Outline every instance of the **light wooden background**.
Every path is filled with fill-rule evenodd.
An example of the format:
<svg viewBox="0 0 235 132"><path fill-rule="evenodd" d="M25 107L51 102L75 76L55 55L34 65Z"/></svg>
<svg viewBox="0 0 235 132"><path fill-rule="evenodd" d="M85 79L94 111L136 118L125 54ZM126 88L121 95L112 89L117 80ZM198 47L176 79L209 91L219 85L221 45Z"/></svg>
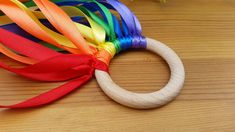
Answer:
<svg viewBox="0 0 235 132"><path fill-rule="evenodd" d="M78 132L87 131L114 131L119 132L123 131L136 132L171 132L194 131L206 132L210 131L217 132L235 132L235 0L171 0L165 5L161 5L155 0L135 0L134 2L124 1L137 15L142 23L145 36L151 37L159 40L165 43L174 49L182 59L185 65L186 71L186 83L181 94L176 100L169 104L158 109L148 110L136 110L124 107L109 99L100 89L94 79L85 86L55 103L41 108L20 110L0 110L0 131L57 131L74 131ZM163 60L154 54L144 51L132 51L115 57L111 64L111 75L116 82L127 89L134 91L145 92L155 91L163 86L167 81L169 77L169 69ZM61 84L37 83L14 75L0 69L0 100L1 104L7 104L16 102L32 96ZM10 61L1 55L0 58L3 61Z"/></svg>

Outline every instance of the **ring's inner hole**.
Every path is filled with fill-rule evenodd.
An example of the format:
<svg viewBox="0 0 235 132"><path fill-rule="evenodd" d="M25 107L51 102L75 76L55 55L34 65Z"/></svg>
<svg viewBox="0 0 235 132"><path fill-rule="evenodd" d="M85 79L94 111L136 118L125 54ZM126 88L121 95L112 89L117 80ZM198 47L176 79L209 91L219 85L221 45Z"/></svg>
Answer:
<svg viewBox="0 0 235 132"><path fill-rule="evenodd" d="M169 80L170 76L170 70L168 65L164 60L163 58L156 54L146 50L131 50L133 51L124 52L120 53L120 55L115 56L110 65L110 73L112 78L115 82L115 83L124 88L130 91L132 91L140 93L153 92L160 89L166 85Z"/></svg>

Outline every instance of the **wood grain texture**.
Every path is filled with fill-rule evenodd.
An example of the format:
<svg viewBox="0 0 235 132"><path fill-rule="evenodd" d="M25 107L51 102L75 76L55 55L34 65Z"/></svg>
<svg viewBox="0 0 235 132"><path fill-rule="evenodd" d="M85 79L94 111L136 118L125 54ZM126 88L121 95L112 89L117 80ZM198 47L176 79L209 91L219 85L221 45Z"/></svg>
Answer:
<svg viewBox="0 0 235 132"><path fill-rule="evenodd" d="M165 5L161 5L155 0L136 0L132 2L126 0L125 2L135 13L139 17L142 24L145 36L157 39L167 44L176 51L183 61L186 69L186 83L180 95L171 103L158 109L148 110L136 110L124 107L116 103L105 96L98 86L94 78L85 86L59 101L50 105L40 108L24 110L0 110L0 132L11 131L85 131L128 131L139 132L174 131L178 132L187 131L205 132L210 131L219 131L231 132L235 131L235 36L235 0L171 0ZM115 58L112 62L110 71L113 79L119 84L129 90L143 92L156 91L156 88L161 88L168 81L169 75L169 70L166 63L162 59L147 51L134 51L130 52L125 52ZM0 70L0 100L1 104L9 104L32 96L61 84L56 82L52 84L35 82L21 78L3 70ZM0 55L0 59L13 65L19 65L14 63L10 63L8 59Z"/></svg>

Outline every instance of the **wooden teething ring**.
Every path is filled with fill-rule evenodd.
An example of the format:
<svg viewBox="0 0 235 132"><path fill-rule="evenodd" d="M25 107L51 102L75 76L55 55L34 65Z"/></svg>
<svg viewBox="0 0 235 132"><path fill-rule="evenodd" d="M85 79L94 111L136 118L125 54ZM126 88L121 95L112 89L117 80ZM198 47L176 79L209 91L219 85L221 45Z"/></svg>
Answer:
<svg viewBox="0 0 235 132"><path fill-rule="evenodd" d="M148 38L147 39L147 49L159 55L166 60L166 61L169 65L171 72L171 76L169 82L163 88L158 91L150 93L137 93L126 90L115 84L108 73L100 70L96 70L95 73L96 78L98 83L103 91L111 98L117 102L125 106L126 106L139 109L144 109L155 108L166 104L174 99L180 92L183 86L185 78L185 74L184 67L182 62L176 53L170 48L164 44L158 41Z"/></svg>

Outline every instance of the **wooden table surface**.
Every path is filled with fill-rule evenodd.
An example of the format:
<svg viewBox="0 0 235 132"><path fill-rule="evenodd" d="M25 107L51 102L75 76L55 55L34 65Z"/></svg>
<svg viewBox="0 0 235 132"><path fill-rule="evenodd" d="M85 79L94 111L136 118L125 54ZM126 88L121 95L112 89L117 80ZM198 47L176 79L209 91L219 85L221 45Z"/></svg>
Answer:
<svg viewBox="0 0 235 132"><path fill-rule="evenodd" d="M157 39L165 43L175 50L183 60L186 70L186 80L185 85L180 95L176 100L165 106L157 109L147 110L136 110L121 106L110 99L102 92L94 79L80 89L53 104L38 108L17 110L0 110L0 131L41 131L74 131L78 132L87 131L119 131L148 132L167 131L171 132L194 131L206 132L210 131L227 132L235 132L235 0L171 0L165 5L161 5L155 0L135 0L134 2L128 1L124 1L135 13L139 18L142 24L144 35L153 38ZM141 92L150 92L160 89L168 80L170 74L167 64L159 57L147 51L132 51L123 53L114 58L111 64L110 72L114 80L119 84L129 90ZM63 83L41 83L28 80L2 70L0 70L0 100L1 104L10 104L33 96L49 89L56 87ZM2 61L9 62L9 59L0 55ZM18 65L15 63L9 63L13 65Z"/></svg>

